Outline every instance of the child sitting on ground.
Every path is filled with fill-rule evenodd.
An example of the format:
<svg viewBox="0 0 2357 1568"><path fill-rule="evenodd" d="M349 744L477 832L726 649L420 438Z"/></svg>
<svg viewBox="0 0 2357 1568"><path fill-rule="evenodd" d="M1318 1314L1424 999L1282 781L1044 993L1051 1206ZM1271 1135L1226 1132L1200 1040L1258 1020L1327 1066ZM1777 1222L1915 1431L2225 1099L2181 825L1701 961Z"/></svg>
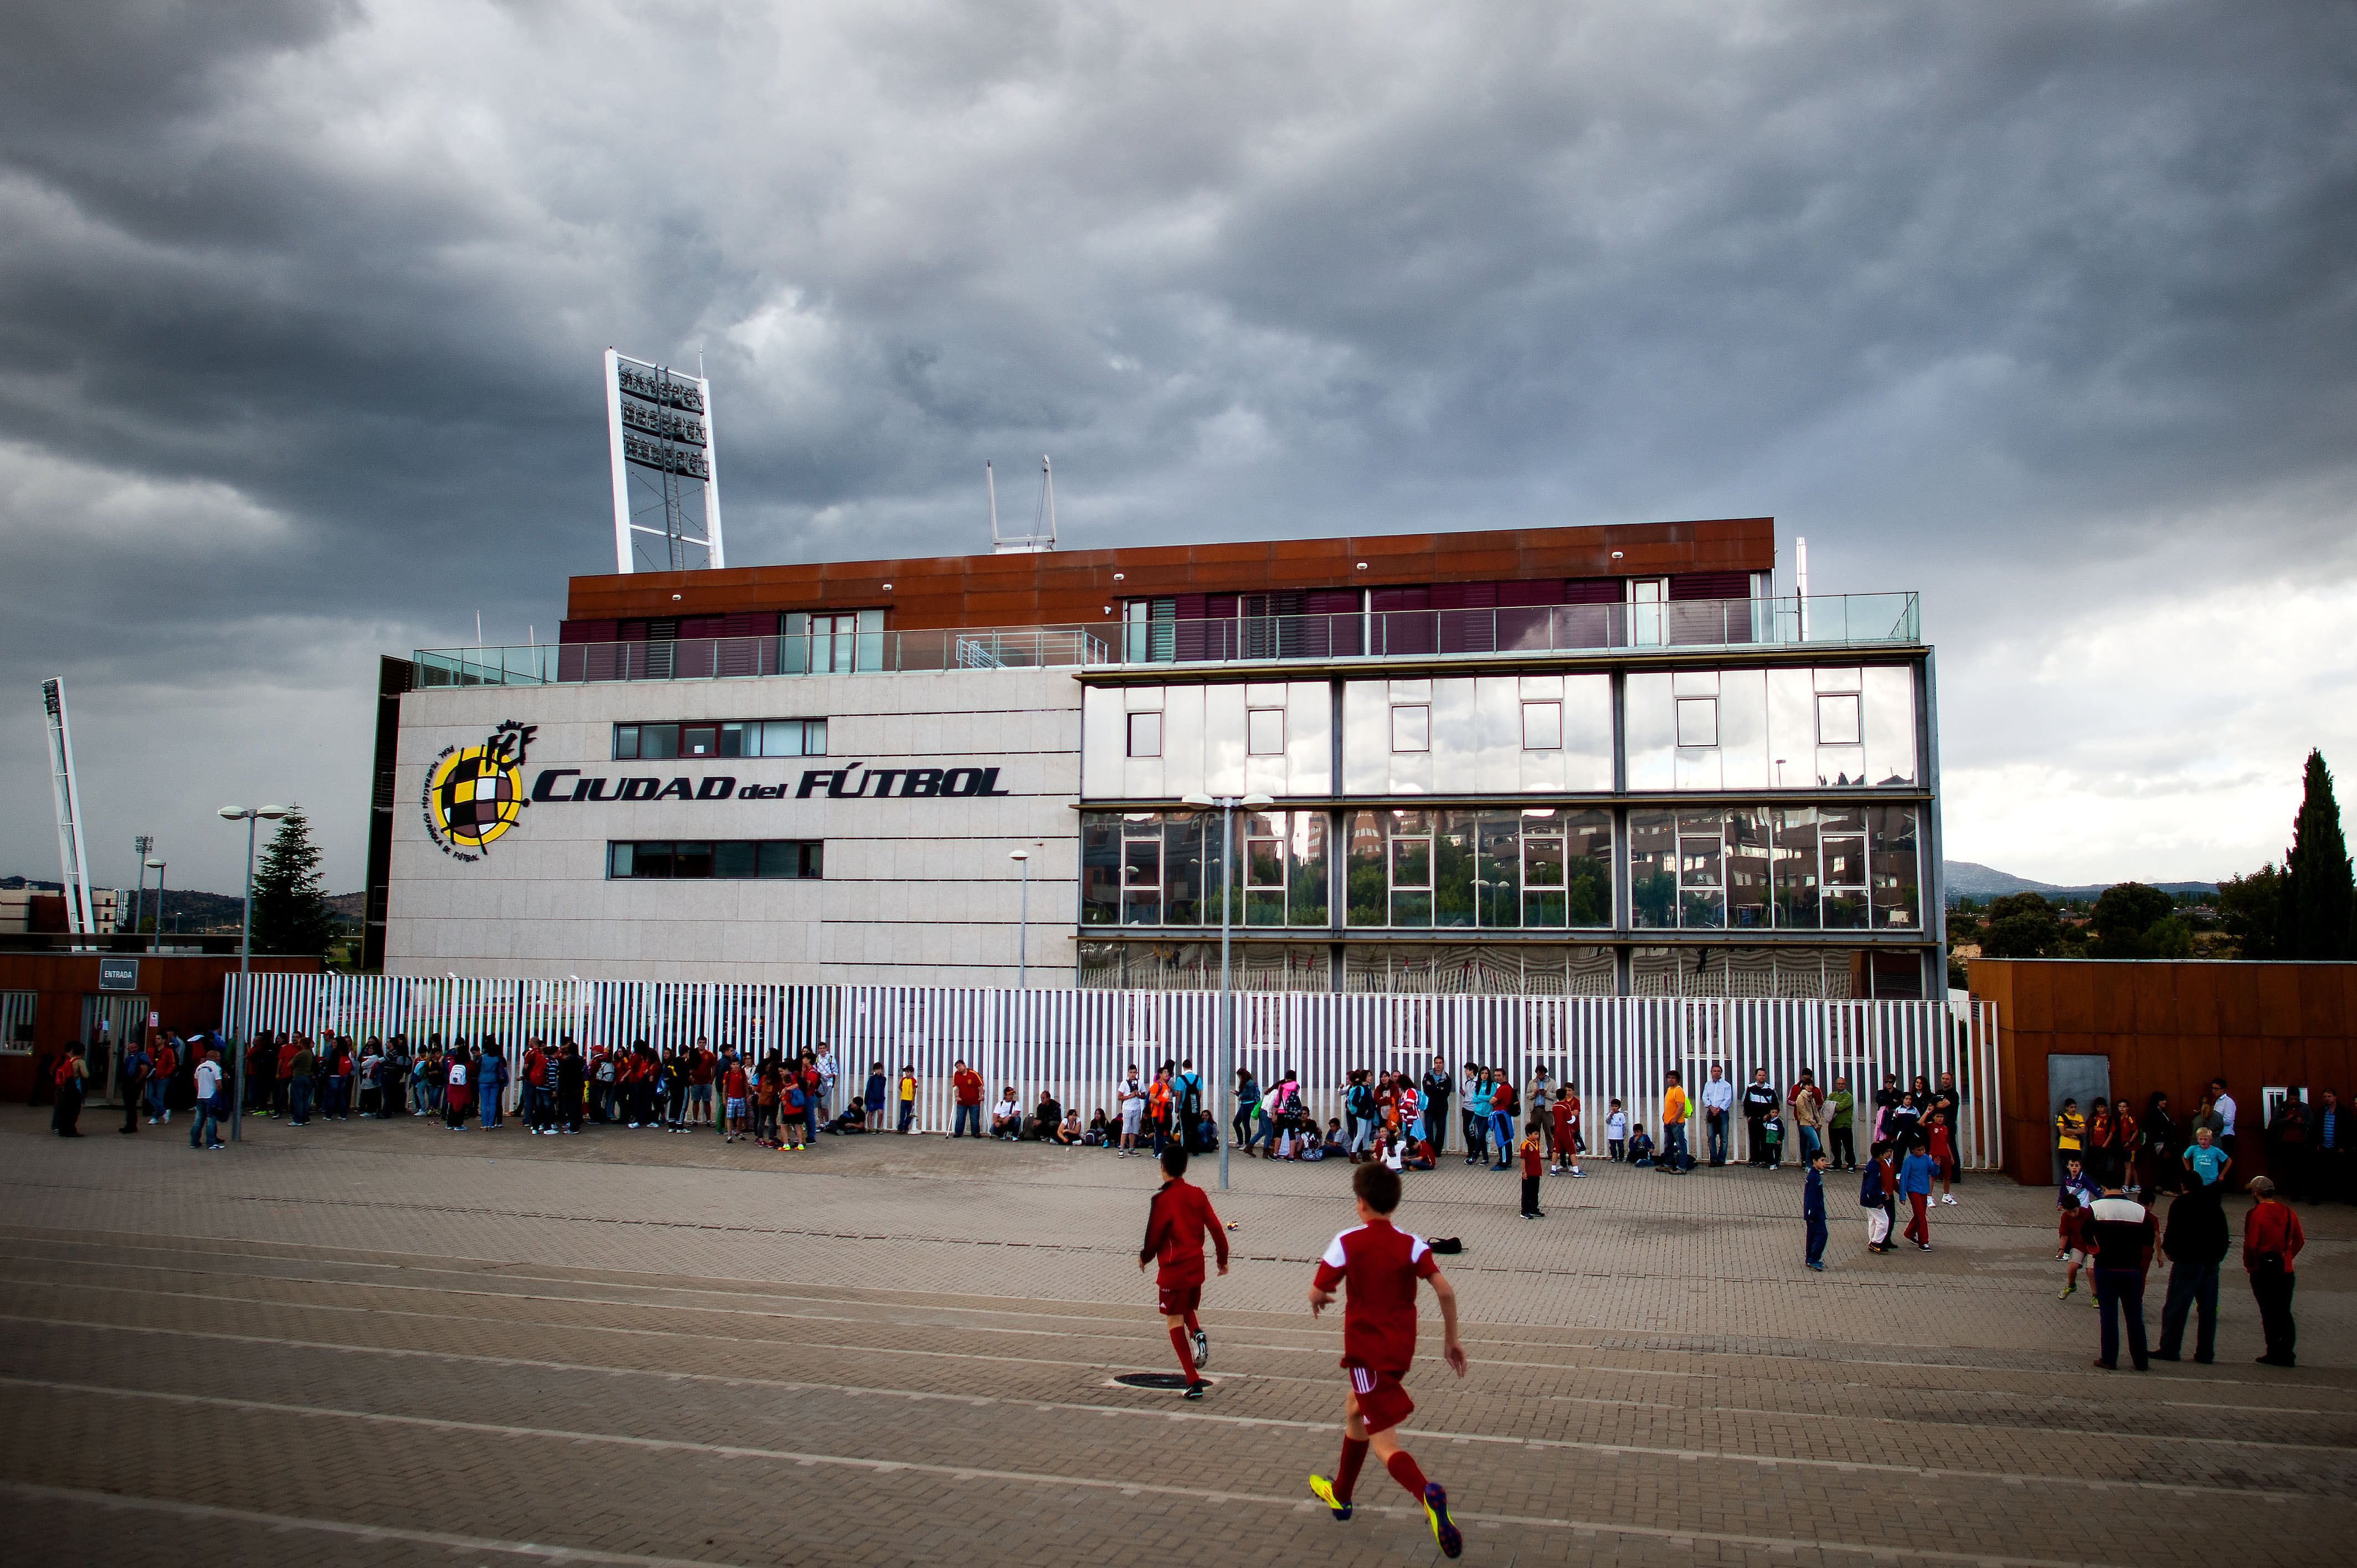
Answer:
<svg viewBox="0 0 2357 1568"><path fill-rule="evenodd" d="M1621 1163L1625 1157L1629 1120L1623 1109L1621 1100L1615 1098L1609 1101L1609 1109L1606 1122L1609 1160L1614 1163Z"/></svg>
<svg viewBox="0 0 2357 1568"><path fill-rule="evenodd" d="M1633 1136L1627 1144L1630 1162L1638 1167L1652 1167L1654 1164L1654 1142L1646 1132L1642 1123L1635 1123Z"/></svg>
<svg viewBox="0 0 2357 1568"><path fill-rule="evenodd" d="M1109 1146L1117 1133L1103 1109L1099 1108L1094 1113L1088 1126L1084 1140L1085 1145L1092 1147Z"/></svg>

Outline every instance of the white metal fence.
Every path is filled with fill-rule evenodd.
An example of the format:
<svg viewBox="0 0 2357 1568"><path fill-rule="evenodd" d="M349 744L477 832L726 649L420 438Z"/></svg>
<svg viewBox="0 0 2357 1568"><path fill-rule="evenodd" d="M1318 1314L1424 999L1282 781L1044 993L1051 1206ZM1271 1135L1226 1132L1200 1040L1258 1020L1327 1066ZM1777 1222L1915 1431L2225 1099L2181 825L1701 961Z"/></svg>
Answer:
<svg viewBox="0 0 2357 1568"><path fill-rule="evenodd" d="M831 1043L847 1084L880 1060L888 1077L911 1065L919 1075L920 1125L945 1131L951 1121L950 1071L963 1058L984 1076L989 1101L1011 1085L1027 1109L1044 1088L1083 1114L1113 1109L1116 1078L1131 1063L1148 1074L1164 1060L1192 1062L1218 1106L1218 995L1214 993L765 985L267 973L251 976L253 1029L451 1042L491 1036L511 1059L528 1036L625 1048L641 1039L659 1050L705 1040L715 1048L794 1052ZM1888 1072L1903 1085L1953 1071L1964 1096L1958 1156L1969 1167L2000 1164L1996 1012L1994 1004L1747 998L1508 997L1238 993L1235 1057L1265 1088L1294 1069L1321 1119L1338 1114L1344 1074L1358 1068L1423 1070L1437 1054L1457 1070L1475 1062L1509 1070L1519 1086L1541 1062L1581 1096L1589 1142L1598 1142L1610 1099L1655 1131L1666 1072L1678 1069L1695 1095L1714 1062L1739 1085L1759 1067L1783 1090L1808 1067L1822 1086L1846 1075L1864 1108ZM242 1021L234 974L227 978L223 1020L233 1034ZM1860 1112L1860 1144L1872 1112Z"/></svg>

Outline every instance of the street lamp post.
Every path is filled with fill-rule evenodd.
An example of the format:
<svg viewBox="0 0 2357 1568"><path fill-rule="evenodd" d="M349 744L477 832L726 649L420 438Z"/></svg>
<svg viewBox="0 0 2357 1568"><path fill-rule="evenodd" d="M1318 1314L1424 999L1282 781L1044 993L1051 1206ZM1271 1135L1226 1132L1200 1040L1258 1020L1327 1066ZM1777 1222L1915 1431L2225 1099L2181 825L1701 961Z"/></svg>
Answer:
<svg viewBox="0 0 2357 1568"><path fill-rule="evenodd" d="M1029 854L1027 850L1017 849L1009 853L1009 858L1020 865L1021 883L1018 905L1018 989L1026 989L1028 985L1028 876Z"/></svg>
<svg viewBox="0 0 2357 1568"><path fill-rule="evenodd" d="M1200 810L1218 809L1222 815L1220 1026L1222 1127L1220 1167L1220 1189L1229 1189L1230 1149L1233 1135L1233 1020L1230 962L1232 916L1232 865L1233 857L1232 813L1240 806L1249 811L1265 811L1275 804L1265 794L1253 793L1239 797L1214 797L1198 792L1182 797L1183 803Z"/></svg>
<svg viewBox="0 0 2357 1568"><path fill-rule="evenodd" d="M279 821L290 814L288 807L266 805L256 808L223 807L217 814L226 821L245 821L250 828L242 918L238 1035L232 1048L231 1142L241 1142L245 1058L251 1039L250 959L253 866L258 820ZM161 901L159 896L158 911L160 924Z"/></svg>
<svg viewBox="0 0 2357 1568"><path fill-rule="evenodd" d="M155 846L155 838L150 834L135 835L134 843L135 851L139 862L139 885L135 895L131 924L133 935L135 939L144 911L145 890L145 875L149 858ZM118 931L121 923L118 917Z"/></svg>
<svg viewBox="0 0 2357 1568"><path fill-rule="evenodd" d="M144 889L144 873L145 869L153 869L157 873L156 928L149 951L160 952L161 926L160 921L165 890L164 880L167 864L163 858L149 858L143 865L143 893Z"/></svg>

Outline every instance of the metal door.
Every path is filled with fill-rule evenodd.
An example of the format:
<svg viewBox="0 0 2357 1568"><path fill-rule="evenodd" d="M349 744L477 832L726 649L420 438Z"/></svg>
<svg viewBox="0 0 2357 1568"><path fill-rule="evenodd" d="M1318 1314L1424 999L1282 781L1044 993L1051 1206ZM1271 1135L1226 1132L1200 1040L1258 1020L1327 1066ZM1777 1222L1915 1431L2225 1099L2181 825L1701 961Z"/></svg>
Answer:
<svg viewBox="0 0 2357 1568"><path fill-rule="evenodd" d="M2076 1099L2081 1114L2087 1115L2093 1104L2110 1099L2109 1059L2106 1055L2077 1055L2050 1054L2047 1058L2050 1103L2048 1143L2051 1150L2055 1144L2050 1131L2053 1118L2060 1114L2064 1099ZM2063 1165L2058 1151L2051 1159L2052 1177L2059 1185Z"/></svg>
<svg viewBox="0 0 2357 1568"><path fill-rule="evenodd" d="M109 993L84 994L81 1039L85 1052L86 1097L92 1101L115 1097L115 1065L126 1041L143 1037L149 1007L148 998L141 994ZM99 1046L102 1023L105 1026L103 1048Z"/></svg>

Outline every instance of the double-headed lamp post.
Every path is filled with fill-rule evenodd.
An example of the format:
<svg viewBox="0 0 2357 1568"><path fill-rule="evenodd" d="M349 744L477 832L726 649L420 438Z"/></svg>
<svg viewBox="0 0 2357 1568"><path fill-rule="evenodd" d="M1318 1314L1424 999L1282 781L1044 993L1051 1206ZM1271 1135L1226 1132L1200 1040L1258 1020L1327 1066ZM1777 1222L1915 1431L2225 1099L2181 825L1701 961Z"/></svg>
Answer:
<svg viewBox="0 0 2357 1568"><path fill-rule="evenodd" d="M156 913L149 951L161 952L161 912L165 892L164 878L168 865L163 858L148 858L143 864L143 893L144 889L144 871L151 869L156 873ZM135 936L137 922L135 913Z"/></svg>
<svg viewBox="0 0 2357 1568"><path fill-rule="evenodd" d="M1018 904L1018 989L1026 989L1028 985L1028 877L1029 853L1019 848L1009 853L1009 859L1018 864L1021 878Z"/></svg>
<svg viewBox="0 0 2357 1568"><path fill-rule="evenodd" d="M290 814L289 807L265 805L256 808L222 807L217 814L226 821L246 821L250 830L242 907L241 942L239 1035L232 1047L231 1141L240 1141L244 1077L243 1064L251 1041L250 959L253 866L258 820L280 821Z"/></svg>
<svg viewBox="0 0 2357 1568"><path fill-rule="evenodd" d="M1232 820L1234 810L1266 811L1275 803L1265 794L1252 793L1238 797L1217 797L1196 792L1182 797L1183 803L1200 811L1217 809L1222 812L1221 988L1220 1020L1222 1133L1220 1146L1220 1187L1224 1192L1229 1187L1230 1148L1233 1135L1233 1100L1234 1087L1232 999L1230 972L1230 948L1232 919L1232 866L1234 848Z"/></svg>

